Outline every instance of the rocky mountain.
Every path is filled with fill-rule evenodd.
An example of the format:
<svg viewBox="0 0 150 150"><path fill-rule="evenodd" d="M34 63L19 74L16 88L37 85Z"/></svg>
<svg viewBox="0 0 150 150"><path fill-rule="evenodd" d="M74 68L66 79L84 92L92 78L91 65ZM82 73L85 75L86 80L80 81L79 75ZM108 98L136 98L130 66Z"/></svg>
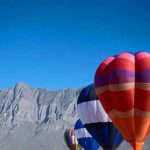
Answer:
<svg viewBox="0 0 150 150"><path fill-rule="evenodd" d="M76 106L76 101L81 89L67 89L55 91L50 91L46 89L33 88L28 85L24 83L20 82L14 87L6 89L1 89L0 92L0 150L34 150L32 149L41 150L67 150L64 140L63 135L65 130L70 127L73 126L78 117ZM123 143L120 147L119 150L131 149L127 143ZM146 150L150 149L150 145L147 140L147 143L143 149Z"/></svg>

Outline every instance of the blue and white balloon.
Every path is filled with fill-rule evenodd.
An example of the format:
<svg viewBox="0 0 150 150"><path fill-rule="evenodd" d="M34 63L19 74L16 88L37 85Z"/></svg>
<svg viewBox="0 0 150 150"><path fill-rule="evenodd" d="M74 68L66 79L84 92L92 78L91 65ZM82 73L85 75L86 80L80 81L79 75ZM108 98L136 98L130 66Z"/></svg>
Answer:
<svg viewBox="0 0 150 150"><path fill-rule="evenodd" d="M78 141L78 142L82 148L83 147L85 150L98 150L98 149L100 146L97 141L93 138L83 125L80 119L78 120L77 121L74 127L75 135Z"/></svg>

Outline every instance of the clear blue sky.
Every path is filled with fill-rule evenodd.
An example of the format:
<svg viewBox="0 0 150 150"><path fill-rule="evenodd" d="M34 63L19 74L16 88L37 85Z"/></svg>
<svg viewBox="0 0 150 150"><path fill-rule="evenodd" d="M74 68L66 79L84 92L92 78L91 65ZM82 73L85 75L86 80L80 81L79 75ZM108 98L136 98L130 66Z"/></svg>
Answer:
<svg viewBox="0 0 150 150"><path fill-rule="evenodd" d="M66 88L70 87L75 88L79 88L85 85L92 83L96 67L98 66L101 61L111 55L114 55L126 51L136 52L140 50L145 50L150 52L150 0L90 0L92 1L84 0L0 0L0 88L3 88L15 85L17 82L22 81L34 87L44 87L52 90Z"/></svg>

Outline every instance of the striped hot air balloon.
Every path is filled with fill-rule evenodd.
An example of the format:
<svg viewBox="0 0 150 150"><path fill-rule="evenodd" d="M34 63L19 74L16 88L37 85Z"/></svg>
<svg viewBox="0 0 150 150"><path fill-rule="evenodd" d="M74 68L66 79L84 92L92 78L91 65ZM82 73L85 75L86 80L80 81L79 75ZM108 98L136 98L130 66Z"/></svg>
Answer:
<svg viewBox="0 0 150 150"><path fill-rule="evenodd" d="M123 142L123 138L106 113L103 108L100 102L97 98L94 86L92 83L91 85L89 85L82 90L78 98L77 105L79 116L83 124L88 131L96 140L100 145L103 149L108 150L114 150Z"/></svg>
<svg viewBox="0 0 150 150"><path fill-rule="evenodd" d="M113 122L117 127L123 136L132 146L136 150L140 150L142 147L144 142L150 131L150 73L150 53L144 52L140 52L135 54L129 53L123 53L119 55L110 57L103 61L97 69L95 76L95 81L96 93L105 110L108 114Z"/></svg>
<svg viewBox="0 0 150 150"><path fill-rule="evenodd" d="M76 138L77 138L78 142L81 146L82 147L86 150L98 150L100 146L97 141L93 138L83 125L80 119L75 123L74 129Z"/></svg>
<svg viewBox="0 0 150 150"><path fill-rule="evenodd" d="M79 145L77 140L75 136L74 129L72 128L68 129L67 129L64 134L64 138L67 145L70 150L83 150Z"/></svg>

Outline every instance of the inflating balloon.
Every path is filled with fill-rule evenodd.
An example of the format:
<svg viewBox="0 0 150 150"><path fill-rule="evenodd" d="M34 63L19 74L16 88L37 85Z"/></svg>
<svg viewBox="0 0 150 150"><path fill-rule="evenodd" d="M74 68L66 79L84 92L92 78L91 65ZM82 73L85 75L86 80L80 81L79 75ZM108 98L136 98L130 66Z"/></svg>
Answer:
<svg viewBox="0 0 150 150"><path fill-rule="evenodd" d="M100 146L97 141L93 138L83 125L80 119L78 120L77 121L74 127L75 135L78 141L78 142L82 148L83 147L85 150L98 150L98 149Z"/></svg>
<svg viewBox="0 0 150 150"><path fill-rule="evenodd" d="M119 130L123 136L132 146L135 150L139 150L143 147L144 142L150 131L150 54L146 52L140 52L135 54L127 53L123 53L117 56L107 58L105 61L103 61L97 69L95 76L95 81L96 93L105 110L108 114L113 122Z"/></svg>
<svg viewBox="0 0 150 150"><path fill-rule="evenodd" d="M122 142L123 141L123 137L120 134L116 127L115 127L110 119L104 110L100 102L97 98L94 86L95 85L91 84L83 89L80 94L78 98L77 105L79 116L83 124L88 131L96 140L100 145L103 149L107 149L112 150L116 149Z"/></svg>

